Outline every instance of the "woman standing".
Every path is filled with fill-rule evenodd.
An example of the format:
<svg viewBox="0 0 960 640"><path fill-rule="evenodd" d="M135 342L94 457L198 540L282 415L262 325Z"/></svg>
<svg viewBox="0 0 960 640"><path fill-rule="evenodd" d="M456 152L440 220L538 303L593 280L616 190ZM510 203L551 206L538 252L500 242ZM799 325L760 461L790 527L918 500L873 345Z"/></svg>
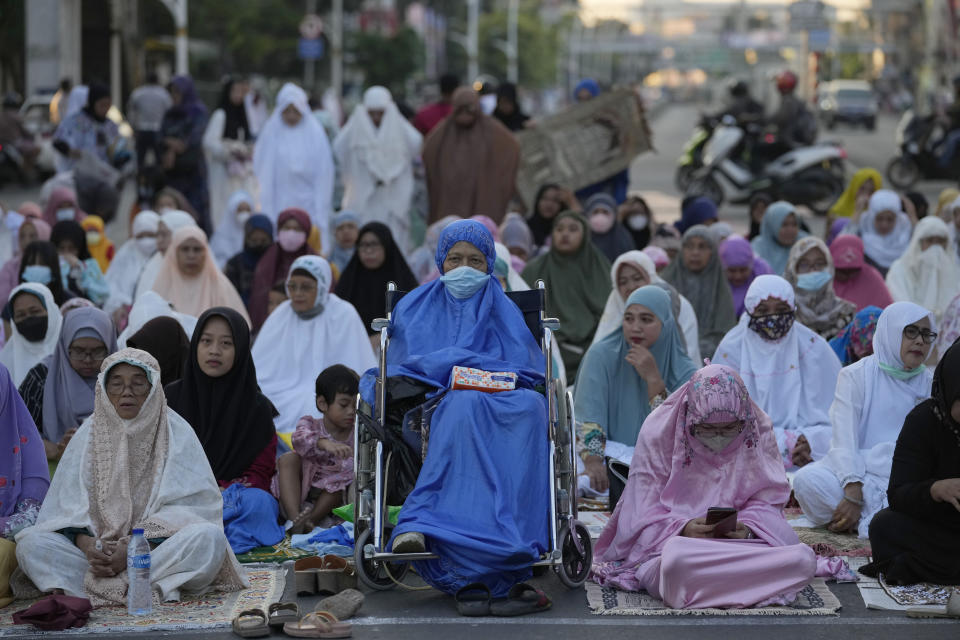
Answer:
<svg viewBox="0 0 960 640"><path fill-rule="evenodd" d="M180 75L173 78L169 89L173 104L164 116L160 129L161 147L161 162L167 184L183 194L197 213L199 226L208 233L212 232L207 189L206 166L203 153L203 137L208 117L207 109L196 93L193 81L189 76Z"/></svg>
<svg viewBox="0 0 960 640"><path fill-rule="evenodd" d="M229 213L229 197L240 191L248 193L255 193L256 183L252 162L254 136L248 123L244 99L247 92L247 84L242 80L231 76L223 84L218 105L210 117L203 135L203 146L208 174L208 186L212 226L219 231L224 215Z"/></svg>
<svg viewBox="0 0 960 640"><path fill-rule="evenodd" d="M714 238L707 226L697 225L688 229L684 234L681 254L662 272L662 277L676 288L679 293L687 298L693 306L699 323L699 345L701 354L713 353L726 332L736 325L732 293L724 275Z"/></svg>
<svg viewBox="0 0 960 640"><path fill-rule="evenodd" d="M580 212L564 211L554 218L550 250L529 262L521 275L524 281L535 287L537 279L544 280L546 287L546 313L560 319L561 327L555 334L560 349L568 380L572 382L576 379L578 367L593 339L611 289L609 261L593 243L587 221Z"/></svg>

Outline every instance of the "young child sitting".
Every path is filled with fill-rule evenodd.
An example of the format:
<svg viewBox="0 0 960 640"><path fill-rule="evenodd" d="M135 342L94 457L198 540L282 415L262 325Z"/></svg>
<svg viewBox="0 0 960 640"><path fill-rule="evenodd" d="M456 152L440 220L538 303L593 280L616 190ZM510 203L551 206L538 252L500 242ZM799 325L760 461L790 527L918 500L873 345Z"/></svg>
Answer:
<svg viewBox="0 0 960 640"><path fill-rule="evenodd" d="M316 407L324 416L318 420L307 415L301 418L292 437L294 451L285 454L278 459L277 470L271 485L272 494L279 499L282 516L292 521L289 527L291 535L309 532L330 514L331 510L348 502L346 492L354 480L353 463L353 434L359 378L355 372L343 365L333 365L322 371L316 379Z"/></svg>

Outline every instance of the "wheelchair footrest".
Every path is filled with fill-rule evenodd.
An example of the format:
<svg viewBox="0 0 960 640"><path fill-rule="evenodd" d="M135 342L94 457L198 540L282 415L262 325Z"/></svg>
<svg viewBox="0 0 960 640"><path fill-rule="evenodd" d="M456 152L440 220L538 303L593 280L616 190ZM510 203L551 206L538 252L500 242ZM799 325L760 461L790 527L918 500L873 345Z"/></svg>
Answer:
<svg viewBox="0 0 960 640"><path fill-rule="evenodd" d="M382 552L370 554L365 552L364 557L367 559L390 562L415 561L433 560L439 557L435 554L426 552L422 553L400 553Z"/></svg>

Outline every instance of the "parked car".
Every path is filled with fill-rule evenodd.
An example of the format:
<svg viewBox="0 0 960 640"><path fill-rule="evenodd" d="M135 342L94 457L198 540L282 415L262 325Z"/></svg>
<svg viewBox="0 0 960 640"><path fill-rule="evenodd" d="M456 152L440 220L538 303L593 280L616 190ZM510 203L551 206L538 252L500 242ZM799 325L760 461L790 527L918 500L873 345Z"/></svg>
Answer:
<svg viewBox="0 0 960 640"><path fill-rule="evenodd" d="M838 80L827 82L822 85L819 93L818 112L819 117L827 129L834 129L837 123L845 123L853 125L861 124L869 130L875 130L878 107L878 101L876 95L868 82L857 80Z"/></svg>

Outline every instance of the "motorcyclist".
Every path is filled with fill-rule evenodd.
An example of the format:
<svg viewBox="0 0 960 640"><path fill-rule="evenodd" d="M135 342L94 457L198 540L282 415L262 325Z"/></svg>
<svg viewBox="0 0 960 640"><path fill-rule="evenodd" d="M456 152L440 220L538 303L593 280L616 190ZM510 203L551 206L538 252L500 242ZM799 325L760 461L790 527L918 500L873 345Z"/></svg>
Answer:
<svg viewBox="0 0 960 640"><path fill-rule="evenodd" d="M777 89L781 96L781 101L779 107L769 119L769 123L776 127L778 143L790 149L800 146L812 144L816 134L815 123L811 126L811 115L805 104L794 94L799 80L797 75L791 71L786 70L777 74L775 80Z"/></svg>
<svg viewBox="0 0 960 640"><path fill-rule="evenodd" d="M944 120L947 128L947 132L939 146L938 162L941 168L948 168L956 156L957 150L960 145L960 75L953 77L954 101L947 107Z"/></svg>
<svg viewBox="0 0 960 640"><path fill-rule="evenodd" d="M718 117L729 115L735 118L738 124L742 125L750 122L754 122L762 119L764 112L763 105L751 96L748 84L744 80L739 80L730 86L729 93L729 103L718 115Z"/></svg>

